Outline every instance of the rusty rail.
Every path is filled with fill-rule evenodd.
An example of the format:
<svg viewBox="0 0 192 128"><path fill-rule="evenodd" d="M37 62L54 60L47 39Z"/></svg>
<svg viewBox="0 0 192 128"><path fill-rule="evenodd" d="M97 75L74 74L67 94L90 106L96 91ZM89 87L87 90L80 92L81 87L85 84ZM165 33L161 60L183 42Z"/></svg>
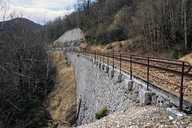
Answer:
<svg viewBox="0 0 192 128"><path fill-rule="evenodd" d="M84 55L88 55L94 57L96 61L97 60L103 60L103 62L105 62L105 58L107 58L107 64L110 64L109 60L111 59L112 61L112 68L114 71L115 65L115 61L118 61L119 63L120 75L122 71L122 63L129 63L129 69L126 69L129 71L130 75L130 79L132 80L133 76L133 64L135 64L143 66L147 68L146 72L147 76L146 77L147 85L147 89L149 89L150 79L150 70L153 69L161 70L178 75L181 77L179 88L179 99L180 97L179 108L181 110L183 110L184 91L184 88L188 88L184 85L184 77L188 77L192 78L192 67L189 63L182 61L178 60L161 58L151 57L147 57L130 54L129 54L125 52L115 52L113 48L112 52L103 52L89 51L85 49L81 51ZM103 57L103 59L100 58Z"/></svg>

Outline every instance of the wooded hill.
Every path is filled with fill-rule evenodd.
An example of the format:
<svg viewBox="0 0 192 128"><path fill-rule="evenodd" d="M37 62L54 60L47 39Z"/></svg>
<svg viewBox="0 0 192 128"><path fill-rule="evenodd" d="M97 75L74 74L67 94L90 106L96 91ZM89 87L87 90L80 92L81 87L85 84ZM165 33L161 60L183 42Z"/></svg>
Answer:
<svg viewBox="0 0 192 128"><path fill-rule="evenodd" d="M162 49L170 50L174 54L179 54L178 51L185 52L192 47L192 7L192 1L188 0L123 0L96 0L94 3L90 0L80 0L76 7L76 11L70 15L63 18L59 18L54 21L49 23L48 26L49 37L53 39L57 38L64 32L72 28L79 27L85 31L87 41L92 44L94 43L99 44L107 44L116 41L131 39L137 39L134 47L138 48L137 47L150 50L159 51Z"/></svg>
<svg viewBox="0 0 192 128"><path fill-rule="evenodd" d="M39 24L37 24L25 18L15 18L7 21L0 22L0 31L2 32L4 31L9 32L7 31L12 32L17 29L17 28L19 24L22 28L23 29L27 29L31 31L38 31L39 29L39 31L44 27Z"/></svg>
<svg viewBox="0 0 192 128"><path fill-rule="evenodd" d="M48 113L43 105L43 103L47 96L53 86L53 82L49 75L51 70L49 70L51 65L48 59L47 49L47 42L45 33L42 29L40 32L41 26L30 21L26 19L15 19L5 22L1 22L0 41L0 128L34 128L36 127L40 128L48 125L49 118Z"/></svg>

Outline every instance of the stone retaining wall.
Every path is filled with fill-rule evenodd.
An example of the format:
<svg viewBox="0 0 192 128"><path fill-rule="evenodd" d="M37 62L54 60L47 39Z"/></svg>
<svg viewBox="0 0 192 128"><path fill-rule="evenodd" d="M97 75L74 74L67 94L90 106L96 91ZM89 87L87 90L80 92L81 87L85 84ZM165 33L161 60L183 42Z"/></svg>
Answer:
<svg viewBox="0 0 192 128"><path fill-rule="evenodd" d="M130 107L134 105L145 105L152 104L167 107L173 105L171 102L170 97L163 93L159 93L159 91L150 86L150 90L147 90L145 82L134 77L131 82L130 77L128 74L123 73L120 75L119 71L116 69L113 71L111 66L100 63L95 61L88 57L84 56L80 56L76 54L69 54L68 56L75 68L76 81L77 85L77 94L81 99L81 105L79 115L77 122L77 126L78 125L86 124L95 121L95 113L99 111L102 107L107 107L109 111L109 114L114 112L121 111L126 111Z"/></svg>

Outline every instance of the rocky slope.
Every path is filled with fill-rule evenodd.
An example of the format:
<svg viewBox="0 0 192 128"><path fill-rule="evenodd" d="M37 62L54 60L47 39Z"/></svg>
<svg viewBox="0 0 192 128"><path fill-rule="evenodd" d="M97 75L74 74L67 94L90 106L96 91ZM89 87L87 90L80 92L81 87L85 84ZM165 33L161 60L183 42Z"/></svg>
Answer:
<svg viewBox="0 0 192 128"><path fill-rule="evenodd" d="M167 113L163 110L159 109L159 108L154 106L138 107L137 106L129 109L125 112L117 112L104 118L93 123L84 125L77 127L78 128L191 128L192 126L192 118L190 117L186 117L182 119L178 119L170 120L168 117Z"/></svg>

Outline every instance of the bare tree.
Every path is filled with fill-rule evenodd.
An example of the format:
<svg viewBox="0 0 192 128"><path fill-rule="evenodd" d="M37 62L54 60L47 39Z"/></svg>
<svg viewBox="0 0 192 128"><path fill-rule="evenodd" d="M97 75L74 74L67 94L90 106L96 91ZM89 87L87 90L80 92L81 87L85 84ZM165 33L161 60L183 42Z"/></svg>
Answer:
<svg viewBox="0 0 192 128"><path fill-rule="evenodd" d="M185 40L184 38L185 46L186 51L188 49L188 45L187 34L187 4L186 6L187 0L182 0L182 11L183 15L184 29L184 36Z"/></svg>
<svg viewBox="0 0 192 128"><path fill-rule="evenodd" d="M1 18L0 19L3 21L7 20L6 19L6 17L8 14L7 15L9 8L9 1L7 0L8 1L4 0L0 0L0 16ZM3 23L2 23L0 27L2 28L3 27Z"/></svg>

